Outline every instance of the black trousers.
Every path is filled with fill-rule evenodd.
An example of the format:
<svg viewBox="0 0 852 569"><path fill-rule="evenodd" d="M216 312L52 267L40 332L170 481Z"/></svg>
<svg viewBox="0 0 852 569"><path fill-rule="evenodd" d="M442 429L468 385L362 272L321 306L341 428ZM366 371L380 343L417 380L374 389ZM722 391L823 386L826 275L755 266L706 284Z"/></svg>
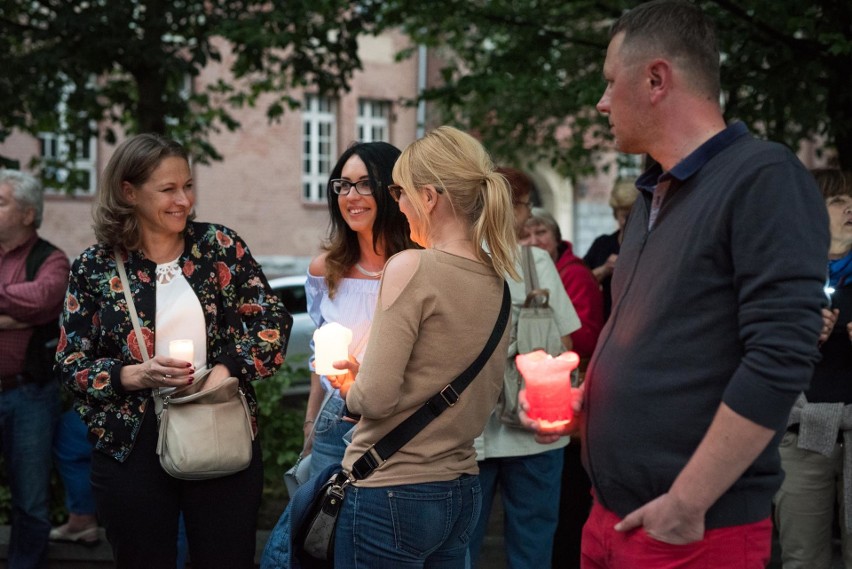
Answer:
<svg viewBox="0 0 852 569"><path fill-rule="evenodd" d="M171 477L162 470L156 453L157 423L153 410L149 409L146 413L134 447L126 461L121 463L97 451L93 453L91 476L99 521L105 528L107 538L111 545L116 566L120 569L174 569L176 564L179 513L183 512L192 567L196 569L252 569L254 565L257 518L263 486L263 469L259 439L254 441L252 462L248 469L226 477L197 481L186 481Z"/></svg>
<svg viewBox="0 0 852 569"><path fill-rule="evenodd" d="M555 531L552 564L552 569L579 569L580 565L582 529L589 515L592 504L591 482L581 462L581 446L578 437L572 438L571 443L564 448L565 453L561 483L559 521Z"/></svg>

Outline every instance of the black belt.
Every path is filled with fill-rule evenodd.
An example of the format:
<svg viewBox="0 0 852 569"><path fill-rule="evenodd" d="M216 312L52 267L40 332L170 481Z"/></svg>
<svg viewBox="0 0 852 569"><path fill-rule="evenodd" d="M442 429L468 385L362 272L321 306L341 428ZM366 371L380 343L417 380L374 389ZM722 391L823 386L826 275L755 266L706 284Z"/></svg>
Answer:
<svg viewBox="0 0 852 569"><path fill-rule="evenodd" d="M10 391L20 386L36 382L34 377L29 374L23 373L8 375L0 375L0 392L5 392Z"/></svg>

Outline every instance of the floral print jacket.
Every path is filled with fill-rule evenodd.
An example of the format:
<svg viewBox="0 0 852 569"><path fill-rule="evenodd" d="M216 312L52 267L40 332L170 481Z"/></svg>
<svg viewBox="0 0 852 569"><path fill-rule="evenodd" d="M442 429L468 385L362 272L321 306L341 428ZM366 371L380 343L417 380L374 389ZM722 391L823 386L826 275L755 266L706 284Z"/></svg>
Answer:
<svg viewBox="0 0 852 569"><path fill-rule="evenodd" d="M137 364L143 361L129 315L112 248L98 243L84 251L73 263L62 317L59 344L57 348L57 368L64 384L75 396L77 409L88 426L90 438L97 449L123 462L131 451L147 408L153 408L151 390L125 391L119 381L123 364ZM226 227L190 221L185 229L185 249L178 262L186 279L199 298L206 324L208 362L225 364L234 376L239 378L247 396L255 430L257 426L257 399L249 382L272 374L283 362L292 322L292 318L272 291L261 269L237 234ZM149 354L154 352L156 297L155 263L147 259L141 251L132 251L124 257L131 291Z"/></svg>

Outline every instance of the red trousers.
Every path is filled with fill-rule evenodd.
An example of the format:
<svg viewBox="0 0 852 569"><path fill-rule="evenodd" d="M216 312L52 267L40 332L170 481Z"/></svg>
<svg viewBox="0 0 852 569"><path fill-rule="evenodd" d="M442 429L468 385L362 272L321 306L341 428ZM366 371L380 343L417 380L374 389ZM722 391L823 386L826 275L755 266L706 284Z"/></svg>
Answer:
<svg viewBox="0 0 852 569"><path fill-rule="evenodd" d="M772 526L769 518L750 524L707 530L703 540L685 545L672 545L650 538L641 527L628 532L616 532L613 528L620 518L595 501L588 520L583 528L581 564L581 569L765 569L770 559Z"/></svg>

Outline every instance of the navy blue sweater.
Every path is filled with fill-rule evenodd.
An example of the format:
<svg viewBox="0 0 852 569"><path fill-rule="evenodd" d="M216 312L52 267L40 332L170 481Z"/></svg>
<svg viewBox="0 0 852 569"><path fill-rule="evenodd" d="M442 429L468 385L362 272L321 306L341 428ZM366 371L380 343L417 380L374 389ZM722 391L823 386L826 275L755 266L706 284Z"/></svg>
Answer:
<svg viewBox="0 0 852 569"><path fill-rule="evenodd" d="M829 239L826 208L812 177L790 151L778 144L753 139L742 126L725 130L729 137L722 149L703 157L706 163L669 191L652 230L648 231L651 197L643 194L631 211L613 281L613 313L602 333L587 374L584 459L599 501L621 517L666 492L700 443L722 401L735 412L763 426L782 432L793 401L808 385L816 358ZM755 522L770 515L770 503L783 478L775 440L707 513L707 529Z"/></svg>

